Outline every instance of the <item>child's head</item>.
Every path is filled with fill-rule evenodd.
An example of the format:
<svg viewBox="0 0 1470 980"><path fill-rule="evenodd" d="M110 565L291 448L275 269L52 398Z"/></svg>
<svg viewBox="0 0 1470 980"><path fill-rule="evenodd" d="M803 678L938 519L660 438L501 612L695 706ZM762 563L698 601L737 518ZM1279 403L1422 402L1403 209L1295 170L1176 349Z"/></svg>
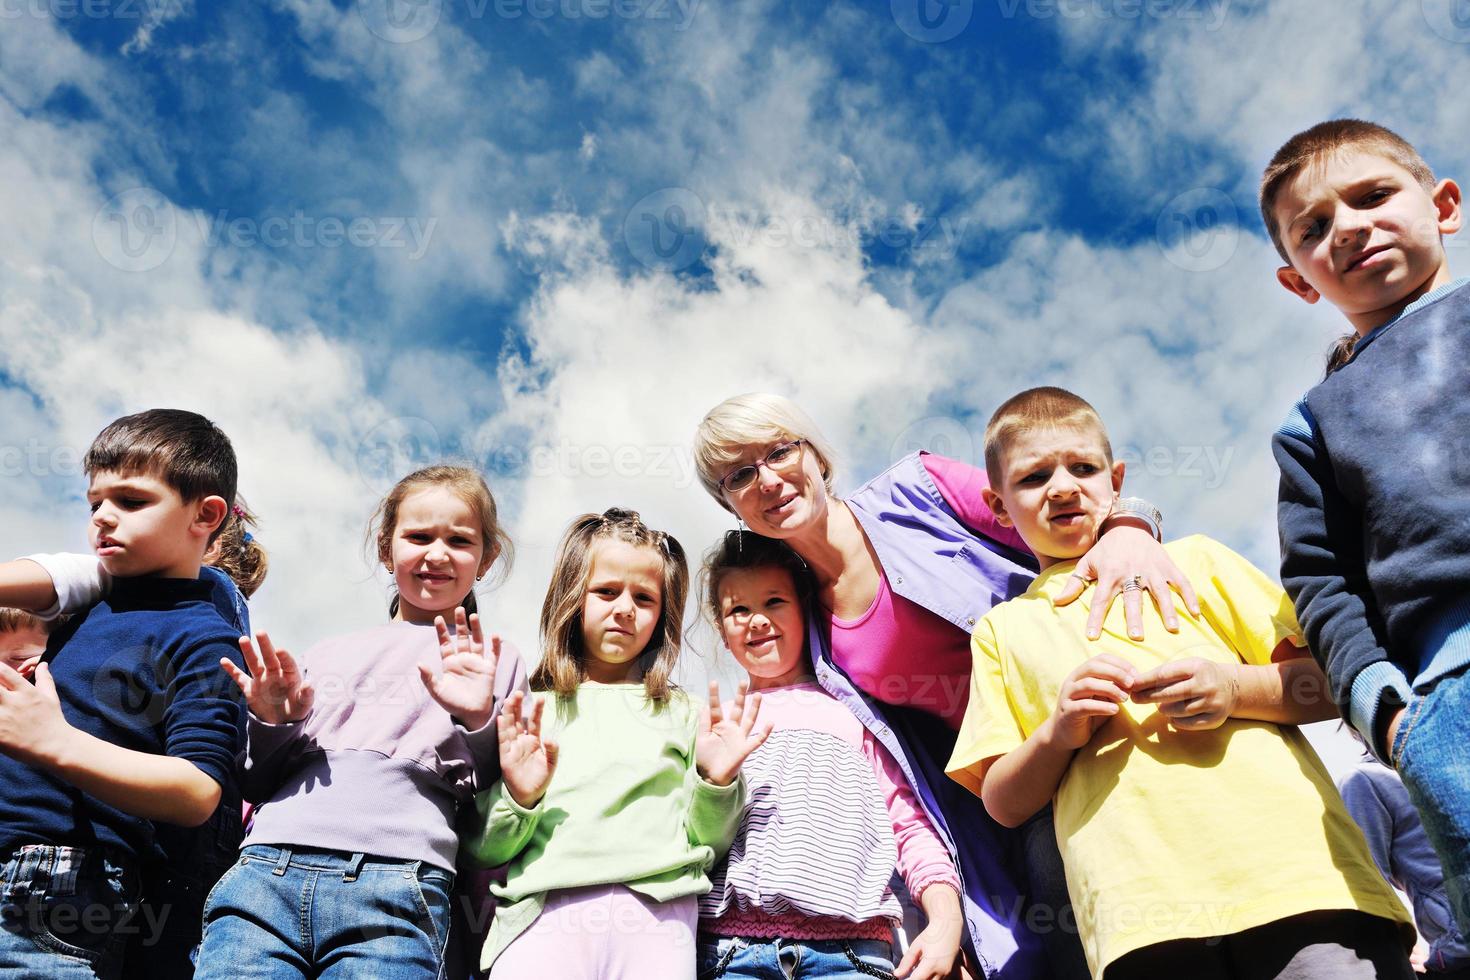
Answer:
<svg viewBox="0 0 1470 980"><path fill-rule="evenodd" d="M424 468L401 479L380 503L369 526L369 539L374 543L377 560L393 574L395 591L388 610L394 619L425 623L442 614L452 620L452 610L462 605L469 614L478 610L472 587L498 559L508 568L512 551L509 537L498 521L497 503L481 475L469 468L443 465Z"/></svg>
<svg viewBox="0 0 1470 980"><path fill-rule="evenodd" d="M1395 316L1408 302L1450 279L1441 235L1457 232L1460 224L1460 190L1452 180L1435 181L1432 171L1411 144L1381 125L1346 118L1321 123L1292 137L1279 149L1263 173L1259 204L1268 233L1286 264L1277 271L1281 285L1311 304L1323 297L1340 309L1362 334Z"/></svg>
<svg viewBox="0 0 1470 980"><path fill-rule="evenodd" d="M245 598L251 598L264 581L268 571L268 555L252 532L258 522L256 515L250 510L242 497L238 495L218 535L205 553L204 564L215 567L230 577Z"/></svg>
<svg viewBox="0 0 1470 980"><path fill-rule="evenodd" d="M0 661L18 671L45 652L51 625L26 611L0 606Z"/></svg>
<svg viewBox="0 0 1470 980"><path fill-rule="evenodd" d="M539 620L544 657L531 678L531 687L570 697L585 679L607 683L637 679L640 673L648 699L664 703L671 694L670 678L681 647L683 615L689 576L684 550L672 535L648 528L635 512L613 508L601 514L584 514L573 521L558 546L552 578Z"/></svg>
<svg viewBox="0 0 1470 980"><path fill-rule="evenodd" d="M707 608L727 648L751 677L753 687L772 686L791 682L811 673L806 648L805 605L812 592L810 574L800 557L783 542L739 530L729 532L706 554L702 574L708 604Z"/></svg>
<svg viewBox="0 0 1470 980"><path fill-rule="evenodd" d="M993 415L985 432L985 459L990 485L983 494L1001 525L1014 527L1044 567L1083 556L1094 544L1123 484L1124 464L1113 460L1110 443L1101 419L1091 405L1073 393L1052 386L1026 390L1006 401Z"/></svg>
<svg viewBox="0 0 1470 980"><path fill-rule="evenodd" d="M93 514L88 536L103 566L115 577L159 576L196 578L203 554L217 536L236 494L237 462L230 441L220 429L201 415L184 410L156 409L117 419L96 436L83 461L90 482L88 498Z"/></svg>

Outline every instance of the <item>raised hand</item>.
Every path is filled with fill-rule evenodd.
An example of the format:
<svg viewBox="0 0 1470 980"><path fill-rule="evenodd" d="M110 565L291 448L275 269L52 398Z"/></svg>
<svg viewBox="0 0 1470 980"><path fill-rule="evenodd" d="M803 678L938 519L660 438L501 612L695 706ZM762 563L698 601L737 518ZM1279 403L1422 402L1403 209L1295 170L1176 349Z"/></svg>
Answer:
<svg viewBox="0 0 1470 980"><path fill-rule="evenodd" d="M1111 654L1102 654L1087 661L1072 672L1062 684L1057 707L1051 718L1052 734L1058 747L1076 750L1087 744L1098 729L1121 710L1120 705L1127 700L1137 673L1129 663Z"/></svg>
<svg viewBox="0 0 1470 980"><path fill-rule="evenodd" d="M476 731L488 724L494 716L494 684L501 651L501 637L492 635L487 656L478 614L466 616L464 607L455 609L456 631L451 635L442 615L435 618L441 657L441 669L437 673L427 665L419 664L420 676L430 695L468 730Z"/></svg>
<svg viewBox="0 0 1470 980"><path fill-rule="evenodd" d="M274 648L266 631L256 633L259 650L247 636L240 637L239 644L250 671L249 675L227 658L221 658L221 665L240 689L252 714L266 723L279 724L303 720L309 714L314 698L314 689L287 650Z"/></svg>
<svg viewBox="0 0 1470 980"><path fill-rule="evenodd" d="M1159 712L1177 729L1199 731L1217 728L1234 712L1240 697L1239 671L1231 664L1195 657L1167 663L1137 678L1131 699L1138 703L1157 703Z"/></svg>
<svg viewBox="0 0 1470 980"><path fill-rule="evenodd" d="M543 796L556 767L558 747L554 741L542 737L541 726L545 700L537 699L528 720L523 718L524 691L517 691L507 699L497 719L497 726L501 777L507 790L516 803L527 809L533 808Z"/></svg>
<svg viewBox="0 0 1470 980"><path fill-rule="evenodd" d="M745 759L766 740L772 730L769 724L758 731L753 731L760 704L760 693L747 695L748 685L742 681L730 711L726 714L720 701L718 683L711 681L710 686L709 704L701 709L700 725L695 746L696 762L699 773L706 781L719 786L729 785L734 781Z"/></svg>

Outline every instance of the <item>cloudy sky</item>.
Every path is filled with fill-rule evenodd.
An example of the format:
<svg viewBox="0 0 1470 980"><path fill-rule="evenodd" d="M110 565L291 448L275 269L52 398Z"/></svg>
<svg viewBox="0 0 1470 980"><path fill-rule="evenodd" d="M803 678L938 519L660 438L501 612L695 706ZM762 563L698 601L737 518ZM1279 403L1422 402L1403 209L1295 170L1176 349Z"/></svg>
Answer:
<svg viewBox="0 0 1470 980"><path fill-rule="evenodd" d="M842 450L846 489L917 446L975 460L983 421L1003 398L1032 383L1064 384L1098 405L1130 470L1130 489L1162 506L1170 534L1205 531L1273 569L1275 472L1268 437L1297 394L1313 382L1340 320L1281 291L1252 197L1255 178L1275 147L1294 131L1333 115L1369 116L1402 132L1442 175L1466 175L1470 104L1453 96L1470 66L1470 21L1454 0L916 0L716 4L707 0L306 0L197 5L191 0L0 0L0 526L4 553L86 548L81 452L109 418L156 405L191 407L216 419L233 438L274 569L254 604L256 621L293 647L382 618L384 586L363 557L364 524L381 492L411 467L446 457L480 465L501 497L519 553L509 581L485 601L496 627L530 654L553 541L575 513L630 505L699 553L729 521L693 482L688 443L702 412L730 393L769 388L797 398ZM716 662L704 635L689 671Z"/></svg>

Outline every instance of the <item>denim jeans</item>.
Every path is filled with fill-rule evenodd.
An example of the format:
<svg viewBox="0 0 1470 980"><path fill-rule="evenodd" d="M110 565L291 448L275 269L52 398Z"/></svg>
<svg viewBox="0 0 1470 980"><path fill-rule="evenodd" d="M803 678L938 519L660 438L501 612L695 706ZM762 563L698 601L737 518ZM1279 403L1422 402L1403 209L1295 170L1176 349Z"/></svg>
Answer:
<svg viewBox="0 0 1470 980"><path fill-rule="evenodd" d="M138 904L138 876L129 859L103 851L48 845L26 845L8 855L0 875L0 920L0 976L63 978L115 978L121 973L127 936Z"/></svg>
<svg viewBox="0 0 1470 980"><path fill-rule="evenodd" d="M892 978L894 968L892 945L887 942L871 940L800 940L703 936L699 940L697 960L698 980L725 978L733 980L864 980L871 977Z"/></svg>
<svg viewBox="0 0 1470 980"><path fill-rule="evenodd" d="M1391 748L1391 757L1418 812L1428 838L1444 866L1446 894L1461 930L1470 935L1470 670L1440 679L1428 693L1413 698Z"/></svg>
<svg viewBox="0 0 1470 980"><path fill-rule="evenodd" d="M281 980L315 976L326 980L419 978L441 978L450 912L451 873L416 861L391 860L341 852L252 845L243 849L240 859L217 883L205 902L204 933L195 980Z"/></svg>

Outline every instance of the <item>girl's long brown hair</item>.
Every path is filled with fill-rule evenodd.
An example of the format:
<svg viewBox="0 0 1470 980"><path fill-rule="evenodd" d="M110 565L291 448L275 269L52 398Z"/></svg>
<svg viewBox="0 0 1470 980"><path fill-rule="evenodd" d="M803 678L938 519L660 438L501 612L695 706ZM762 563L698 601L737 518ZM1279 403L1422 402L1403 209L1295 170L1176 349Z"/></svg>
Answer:
<svg viewBox="0 0 1470 980"><path fill-rule="evenodd" d="M582 630L582 609L591 571L593 547L600 540L619 540L635 546L648 548L660 556L663 568L660 618L648 645L638 658L647 699L657 704L667 703L674 688L670 679L681 648L683 616L690 576L684 550L673 536L646 526L635 511L612 508L601 514L582 514L571 523L558 546L552 578L541 612L539 627L544 656L529 680L532 689L553 691L559 698L571 697L586 677Z"/></svg>
<svg viewBox="0 0 1470 980"><path fill-rule="evenodd" d="M418 470L401 479L381 501L369 524L368 533L369 543L379 563L391 571L393 567L391 549L401 505L410 494L421 489L442 487L456 494L475 512L480 523L482 542L486 554L493 555L492 562L500 565L499 575L503 577L508 571L512 560L513 548L510 538L498 520L498 508L494 497L480 473L467 467L446 465L435 465ZM467 615L477 612L476 596L472 588L461 603ZM389 607L389 617L398 615L399 597L395 588Z"/></svg>

